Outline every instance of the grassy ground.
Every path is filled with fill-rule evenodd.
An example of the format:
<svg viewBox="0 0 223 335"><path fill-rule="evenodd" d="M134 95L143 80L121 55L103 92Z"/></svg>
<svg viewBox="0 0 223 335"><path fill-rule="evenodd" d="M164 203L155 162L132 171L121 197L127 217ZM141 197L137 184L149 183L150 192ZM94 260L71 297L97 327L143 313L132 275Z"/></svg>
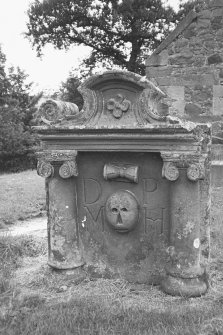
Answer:
<svg viewBox="0 0 223 335"><path fill-rule="evenodd" d="M30 237L23 237L19 239L9 238L1 239L2 267L5 263L9 271L11 279L0 294L0 335L7 335L92 335L147 335L223 335L223 286L220 282L214 281L207 294L203 297L187 299L180 297L173 297L165 295L158 287L138 284L131 284L121 279L94 278L83 269L66 271L55 271L47 266L46 243L45 239L34 240Z"/></svg>
<svg viewBox="0 0 223 335"><path fill-rule="evenodd" d="M36 172L31 170L23 172L14 174L1 174L0 177L0 227L4 224L11 224L18 220L22 220L27 219L31 217L39 215L43 213L45 209L45 199L44 178L39 177Z"/></svg>
<svg viewBox="0 0 223 335"><path fill-rule="evenodd" d="M220 203L211 208L215 213L212 235L213 240L212 257L208 271L210 286L208 293L204 297L187 299L182 297L173 297L165 295L159 288L147 285L131 284L121 279L95 278L84 268L78 270L62 271L56 271L47 266L47 238L29 236L15 237L6 236L0 238L0 335L120 335L223 335L223 254L221 246L222 226L221 205ZM18 174L0 175L0 182L1 186L0 199L4 206L0 210L0 217L7 223L11 223L16 220L40 214L43 210L45 201L44 180L36 175L36 171L29 171Z"/></svg>

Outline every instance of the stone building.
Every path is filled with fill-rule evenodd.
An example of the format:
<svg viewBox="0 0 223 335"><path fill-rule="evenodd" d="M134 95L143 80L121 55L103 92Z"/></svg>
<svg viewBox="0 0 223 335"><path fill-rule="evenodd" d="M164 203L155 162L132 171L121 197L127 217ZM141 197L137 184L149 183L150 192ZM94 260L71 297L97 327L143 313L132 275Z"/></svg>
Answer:
<svg viewBox="0 0 223 335"><path fill-rule="evenodd" d="M211 122L213 134L212 151L212 231L219 231L219 220L221 224L223 200L223 180L222 176L223 170L223 77L223 0L211 0L204 3L203 7L199 12L191 11L159 46L152 55L148 57L146 64L146 69L147 77L167 93L169 99L170 113L184 119L200 123Z"/></svg>

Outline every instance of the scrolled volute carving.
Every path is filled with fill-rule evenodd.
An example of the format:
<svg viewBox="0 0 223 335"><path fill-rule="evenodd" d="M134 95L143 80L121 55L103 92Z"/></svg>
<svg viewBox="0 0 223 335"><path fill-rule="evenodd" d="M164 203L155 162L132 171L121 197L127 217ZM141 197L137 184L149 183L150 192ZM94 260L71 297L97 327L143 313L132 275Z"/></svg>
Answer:
<svg viewBox="0 0 223 335"><path fill-rule="evenodd" d="M53 164L58 165L56 166L60 165L59 172L60 177L64 179L70 178L70 177L79 175L78 174L77 164L76 161L77 151L75 150L44 150L46 151L37 152L36 155L38 160L37 169L37 173L41 176L46 178L54 175L54 169Z"/></svg>
<svg viewBox="0 0 223 335"><path fill-rule="evenodd" d="M176 180L179 176L179 172L178 168L185 170L187 176L189 180L195 182L201 179L205 179L205 162L207 157L206 155L194 154L183 152L172 152L174 153L168 152L161 152L161 155L164 161L163 170L162 175L168 179L169 180Z"/></svg>
<svg viewBox="0 0 223 335"><path fill-rule="evenodd" d="M51 164L51 163L46 161L40 160L39 162L38 160L37 167L37 174L42 177L46 178L51 177L54 175L54 168Z"/></svg>
<svg viewBox="0 0 223 335"><path fill-rule="evenodd" d="M65 179L69 178L73 176L77 176L78 174L77 165L75 161L65 161L61 166L59 170L59 174L61 178Z"/></svg>
<svg viewBox="0 0 223 335"><path fill-rule="evenodd" d="M164 162L162 173L162 176L169 180L170 181L176 181L179 177L179 171L176 165L172 162Z"/></svg>
<svg viewBox="0 0 223 335"><path fill-rule="evenodd" d="M68 120L73 118L74 117L79 113L79 109L77 105L73 103L48 99L41 104L37 112L36 116L36 120L45 124L50 125L59 121L65 120L68 119Z"/></svg>
<svg viewBox="0 0 223 335"><path fill-rule="evenodd" d="M204 166L202 164L198 163L192 163L187 169L187 176L189 180L194 181L198 181L200 179L204 179Z"/></svg>

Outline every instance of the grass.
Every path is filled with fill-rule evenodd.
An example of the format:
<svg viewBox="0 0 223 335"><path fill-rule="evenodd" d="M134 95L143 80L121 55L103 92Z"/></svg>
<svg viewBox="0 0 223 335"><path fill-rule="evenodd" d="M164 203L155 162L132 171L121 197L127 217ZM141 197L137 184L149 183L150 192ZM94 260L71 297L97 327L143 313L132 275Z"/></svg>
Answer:
<svg viewBox="0 0 223 335"><path fill-rule="evenodd" d="M7 335L74 335L114 335L118 334L129 335L223 335L223 286L219 281L212 282L212 286L204 297L187 299L182 297L172 297L164 294L159 288L143 284L132 284L120 279L94 278L84 269L65 271L54 270L46 265L46 257L43 263L36 267L34 265L39 263L39 256L46 254L46 241L42 239L37 240L32 237L7 237L1 240L1 251L2 259L11 270L10 277L14 277L13 282L17 286L11 289L10 303L7 310L0 320L0 335ZM31 266L35 270L31 273L30 269L22 264L22 259L32 259ZM20 280L16 279L16 274L21 268L23 276L19 276ZM7 291L0 294L0 304L2 298ZM213 272L217 273L218 269L214 267ZM63 284L64 289L60 289Z"/></svg>
<svg viewBox="0 0 223 335"><path fill-rule="evenodd" d="M69 335L73 334L82 335L114 335L118 334L125 335L195 335L219 335L223 334L223 295L213 297L210 293L204 297L193 299L186 299L179 297L174 297L166 296L155 287L143 285L139 285L134 290L132 285L121 280L115 280L101 279L91 282L89 278L76 286L72 287L69 296L66 300L61 302L61 294L57 294L57 299L47 301L43 297L35 295L24 298L14 309L4 322L4 327L2 330L2 335L30 335Z"/></svg>
<svg viewBox="0 0 223 335"><path fill-rule="evenodd" d="M37 239L32 236L24 236L14 237L7 235L0 237L0 300L0 334L5 334L2 331L2 326L4 325L4 321L10 311L15 309L17 305L16 301L16 297L19 293L18 287L14 281L15 274L17 269L21 266L24 257L30 257L34 258L47 253L47 242L43 239Z"/></svg>
<svg viewBox="0 0 223 335"><path fill-rule="evenodd" d="M44 179L37 175L36 171L26 171L14 174L4 174L0 175L0 204L1 202L0 211L0 226L6 224L13 224L15 221L27 219L36 216L41 215L45 210L45 196Z"/></svg>
<svg viewBox="0 0 223 335"><path fill-rule="evenodd" d="M212 251L212 259L209 266L210 287L208 293L204 297L187 299L182 297L173 297L166 295L157 287L146 285L132 284L120 279L96 278L85 269L67 271L55 271L46 265L46 239L29 236L14 237L6 236L0 238L0 335L123 335L223 335L223 264L222 239L223 233L221 221L222 203L214 202L213 210ZM0 217L6 223L12 223L19 219L28 218L43 212L45 201L44 179L37 176L35 171L29 171L16 174L8 174L0 176L1 189L0 194L0 200L3 205L0 210Z"/></svg>
<svg viewBox="0 0 223 335"><path fill-rule="evenodd" d="M1 268L0 277L0 294L4 294L6 292L10 291L11 287L11 281L14 272L16 268L20 266L23 257L37 257L38 255L46 253L47 247L46 242L44 243L43 239L37 239L32 236L27 236L13 237L5 235L0 237L0 270Z"/></svg>

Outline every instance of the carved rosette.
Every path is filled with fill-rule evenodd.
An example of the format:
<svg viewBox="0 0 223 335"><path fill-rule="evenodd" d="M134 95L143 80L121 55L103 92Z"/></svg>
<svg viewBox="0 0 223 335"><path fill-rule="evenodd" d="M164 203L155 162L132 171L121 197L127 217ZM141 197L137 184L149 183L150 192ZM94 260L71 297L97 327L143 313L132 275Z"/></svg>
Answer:
<svg viewBox="0 0 223 335"><path fill-rule="evenodd" d="M177 167L173 162L164 162L162 173L162 176L171 181L176 181L179 177L179 171Z"/></svg>
<svg viewBox="0 0 223 335"><path fill-rule="evenodd" d="M75 150L53 150L51 151L46 151L38 152L37 155L38 160L37 169L37 173L41 176L46 178L51 177L54 175L54 169L53 165L54 163L58 164L58 162L62 162L62 164L59 169L59 174L61 178L66 179L78 175L78 171L76 161L77 151Z"/></svg>

